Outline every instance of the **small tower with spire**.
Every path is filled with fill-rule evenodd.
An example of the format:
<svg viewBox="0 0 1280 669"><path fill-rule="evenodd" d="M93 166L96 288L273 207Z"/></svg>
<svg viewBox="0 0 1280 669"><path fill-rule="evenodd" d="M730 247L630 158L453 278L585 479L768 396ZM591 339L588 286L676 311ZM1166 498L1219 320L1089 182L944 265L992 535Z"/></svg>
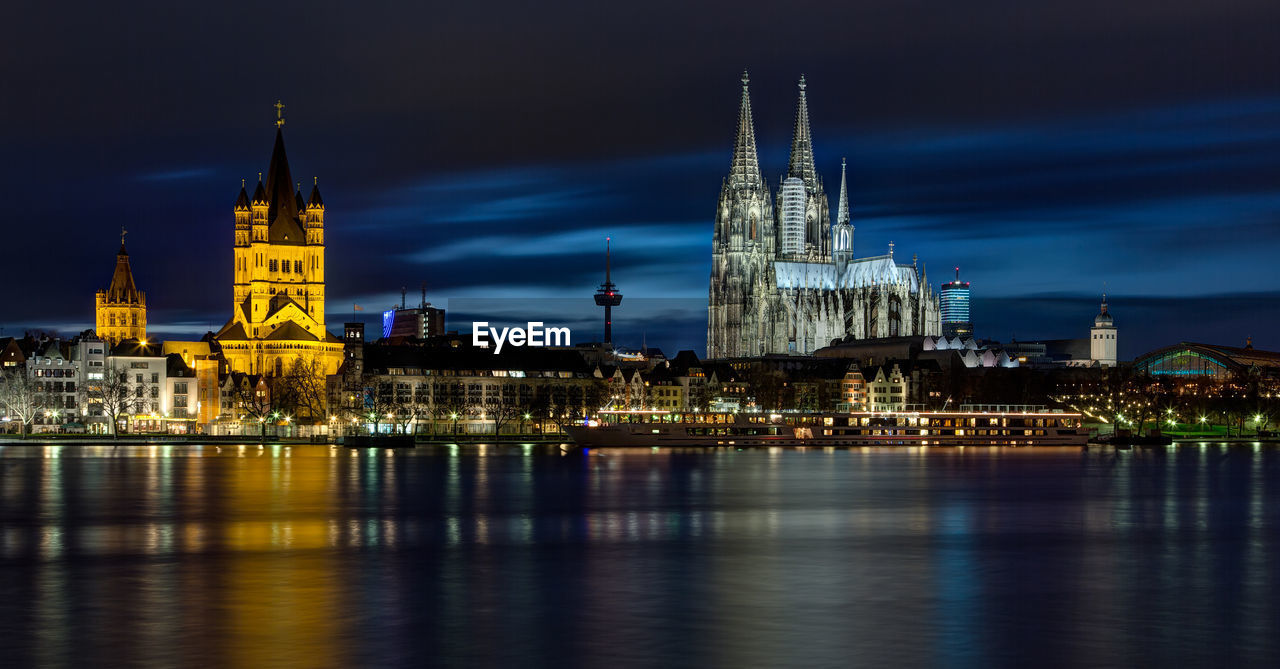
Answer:
<svg viewBox="0 0 1280 669"><path fill-rule="evenodd" d="M611 280L611 261L610 238L606 238L606 275L605 282L601 284L594 297L596 305L604 307L605 312L604 333L604 344L612 344L611 331L611 307L619 306L624 296L616 290L616 286Z"/></svg>
<svg viewBox="0 0 1280 669"><path fill-rule="evenodd" d="M146 339L146 294L138 290L134 281L124 239L127 231L121 228L121 245L118 253L116 266L108 289L97 291L95 299L96 335L113 346L126 339L135 339L141 341Z"/></svg>
<svg viewBox="0 0 1280 669"><path fill-rule="evenodd" d="M1117 332L1113 318L1109 312L1106 294L1103 292L1100 313L1096 316L1094 325L1091 329L1090 345L1091 357L1094 362L1100 366L1105 367L1115 366L1117 362Z"/></svg>
<svg viewBox="0 0 1280 669"><path fill-rule="evenodd" d="M832 254L840 275L844 274L844 269L854 258L853 242L854 238L854 230L850 220L847 189L846 160L842 158L840 190L839 194L836 224L832 233Z"/></svg>

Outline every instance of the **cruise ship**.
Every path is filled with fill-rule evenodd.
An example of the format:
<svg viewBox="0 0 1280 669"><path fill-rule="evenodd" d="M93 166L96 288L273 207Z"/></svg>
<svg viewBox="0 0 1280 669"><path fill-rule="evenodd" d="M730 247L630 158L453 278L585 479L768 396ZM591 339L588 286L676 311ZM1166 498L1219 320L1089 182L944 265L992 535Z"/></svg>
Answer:
<svg viewBox="0 0 1280 669"><path fill-rule="evenodd" d="M566 427L567 432L577 445L585 447L765 447L794 446L836 447L903 446L1086 446L1088 437L1080 415L1035 406L1001 405L974 405L951 411L894 411L834 413L748 413L644 411L605 411L579 425Z"/></svg>

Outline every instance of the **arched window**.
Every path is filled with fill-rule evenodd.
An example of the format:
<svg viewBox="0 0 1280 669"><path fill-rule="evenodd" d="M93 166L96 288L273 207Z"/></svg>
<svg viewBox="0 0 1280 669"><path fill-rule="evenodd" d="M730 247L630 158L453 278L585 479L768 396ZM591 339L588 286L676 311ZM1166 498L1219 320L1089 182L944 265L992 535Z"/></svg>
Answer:
<svg viewBox="0 0 1280 669"><path fill-rule="evenodd" d="M890 297L889 304L889 337L896 337L900 336L901 326L901 300L897 295Z"/></svg>

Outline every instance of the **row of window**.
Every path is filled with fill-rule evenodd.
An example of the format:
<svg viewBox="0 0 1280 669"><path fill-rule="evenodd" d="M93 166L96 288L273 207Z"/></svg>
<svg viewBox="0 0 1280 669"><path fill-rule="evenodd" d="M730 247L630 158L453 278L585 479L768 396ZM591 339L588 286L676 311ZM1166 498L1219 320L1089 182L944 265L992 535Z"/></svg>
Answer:
<svg viewBox="0 0 1280 669"><path fill-rule="evenodd" d="M126 319L124 315L121 315L117 322L116 314L112 313L108 315L108 326L122 326L131 325L135 326L139 325L138 319L138 315L136 312L131 315L131 319Z"/></svg>
<svg viewBox="0 0 1280 669"><path fill-rule="evenodd" d="M57 381L59 382L36 382L36 392L73 393L76 391L76 383L71 381L65 382Z"/></svg>

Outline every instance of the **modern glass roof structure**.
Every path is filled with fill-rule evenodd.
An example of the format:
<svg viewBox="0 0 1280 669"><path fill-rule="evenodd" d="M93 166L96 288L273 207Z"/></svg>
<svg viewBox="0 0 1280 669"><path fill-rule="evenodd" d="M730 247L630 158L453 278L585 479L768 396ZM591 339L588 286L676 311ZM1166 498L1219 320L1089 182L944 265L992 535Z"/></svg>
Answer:
<svg viewBox="0 0 1280 669"><path fill-rule="evenodd" d="M1154 376L1168 376L1198 378L1210 378L1216 381L1227 381L1232 374L1255 369L1264 376L1280 377L1280 353L1254 349L1251 344L1243 348L1183 342L1179 344L1158 349L1138 357L1133 362L1135 371L1148 373Z"/></svg>

